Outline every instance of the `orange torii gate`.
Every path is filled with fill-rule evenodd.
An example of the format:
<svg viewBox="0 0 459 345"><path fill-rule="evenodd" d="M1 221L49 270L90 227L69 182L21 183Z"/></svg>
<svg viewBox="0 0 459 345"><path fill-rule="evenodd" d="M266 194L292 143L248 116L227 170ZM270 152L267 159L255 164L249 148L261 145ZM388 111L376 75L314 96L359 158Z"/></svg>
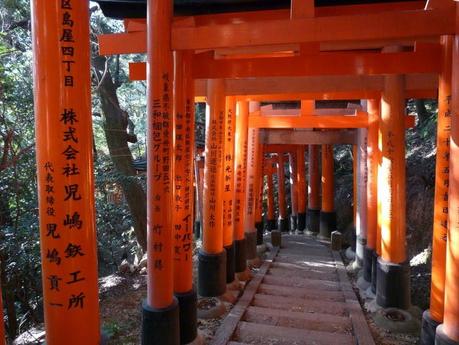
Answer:
<svg viewBox="0 0 459 345"><path fill-rule="evenodd" d="M190 292L189 263L185 260L178 266L188 274L174 278L177 267L174 262L177 244L174 239L174 201L177 173L172 167L178 162L174 134L178 108L183 113L183 101L193 99L191 81L195 79L194 96L209 95L208 128L203 227L203 246L200 256L200 291L214 297L225 290L226 272L222 205L218 198L223 179L225 96L237 96L236 124L242 119L240 139L236 125L235 184L244 185L244 190L235 187L234 233L237 267L245 269L244 205L246 197L247 129L280 128L369 128L370 148L375 149L375 118L380 111L378 126L380 132L376 189L374 163L368 163L374 169L368 189L376 192L379 203L377 217L371 219L373 239L367 248L376 250L376 300L381 307L409 307L409 274L405 247L404 104L406 98L435 96L440 84L440 108L445 117L451 114L451 136L444 136L443 159L449 161L449 189L447 211L458 209L457 157L459 90L456 81L459 77L458 5L449 0L414 1L409 3L376 4L315 7L314 1L293 1L290 9L174 17L172 0L147 0L144 19L126 21L126 33L100 36L101 54L147 53L147 65L132 65L132 79L148 79L148 295L143 305L142 344L178 344L189 319L181 320L179 314L185 306L180 301L180 292ZM38 179L45 315L48 344L100 343L98 312L92 165L90 134L88 6L86 2L54 0L42 2L33 0L33 16ZM459 343L459 254L457 213L448 211L446 235L435 225L432 320L425 314L423 341L428 338L440 345ZM380 107L374 104L367 111L345 116L335 114L261 115L249 116L248 101L334 99L382 100ZM310 188L308 210L319 211L318 145L309 146ZM330 146L324 146L322 151L326 182L332 178ZM325 184L322 212L333 212L330 184ZM178 235L188 237L189 222L181 223ZM283 175L283 150L279 150L279 175ZM375 212L375 197L367 199L369 212ZM185 98L173 90L173 84L182 85ZM436 198L436 211L447 204ZM439 131L448 128L444 121L439 121ZM437 180L436 195L444 195ZM179 64L188 58L188 70ZM443 165L443 175L436 176L445 180L447 171ZM53 135L57 129L62 129L62 137ZM330 229L323 228L322 235L326 238ZM446 57L451 49L451 64ZM79 234L67 231L76 227ZM193 155L187 155L186 167ZM185 89L182 80L190 82ZM309 230L318 233L316 225Z"/></svg>

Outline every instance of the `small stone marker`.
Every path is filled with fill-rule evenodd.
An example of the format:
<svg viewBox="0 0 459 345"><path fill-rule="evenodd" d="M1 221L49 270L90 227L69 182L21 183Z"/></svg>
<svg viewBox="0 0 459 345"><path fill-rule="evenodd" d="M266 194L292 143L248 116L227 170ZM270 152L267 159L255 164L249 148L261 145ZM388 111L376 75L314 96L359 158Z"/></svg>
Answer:
<svg viewBox="0 0 459 345"><path fill-rule="evenodd" d="M271 233L271 240L273 247L281 247L282 241L281 232L278 230L272 230Z"/></svg>
<svg viewBox="0 0 459 345"><path fill-rule="evenodd" d="M342 246L342 236L341 232L337 231L333 231L331 234L331 248L332 250L337 251L341 250Z"/></svg>

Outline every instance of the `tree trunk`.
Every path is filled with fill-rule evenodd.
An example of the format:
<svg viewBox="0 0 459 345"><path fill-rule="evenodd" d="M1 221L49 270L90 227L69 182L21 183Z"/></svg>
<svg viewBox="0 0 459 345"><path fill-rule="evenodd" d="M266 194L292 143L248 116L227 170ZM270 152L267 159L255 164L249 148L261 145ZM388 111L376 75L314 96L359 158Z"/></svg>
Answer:
<svg viewBox="0 0 459 345"><path fill-rule="evenodd" d="M146 194L139 181L135 178L136 172L133 165L133 157L127 142L132 142L135 137L132 133L127 132L129 121L127 112L121 109L116 92L116 86L113 81L110 71L105 69L106 65L106 58L102 56L98 56L93 59L93 64L99 79L98 93L100 97L104 120L104 129L107 143L110 155L116 169L121 176L119 182L122 188L133 219L135 233L138 242L144 252L146 251L146 224L147 220L146 207Z"/></svg>
<svg viewBox="0 0 459 345"><path fill-rule="evenodd" d="M425 123L428 119L430 115L425 106L425 104L424 100L420 99L416 99L415 101L415 105L416 111L418 115L419 121L421 124Z"/></svg>

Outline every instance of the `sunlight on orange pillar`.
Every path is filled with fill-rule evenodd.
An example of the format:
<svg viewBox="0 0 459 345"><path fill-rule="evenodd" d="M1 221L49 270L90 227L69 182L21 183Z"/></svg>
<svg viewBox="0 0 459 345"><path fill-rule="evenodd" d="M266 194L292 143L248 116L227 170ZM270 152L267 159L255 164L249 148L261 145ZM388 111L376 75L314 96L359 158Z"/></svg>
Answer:
<svg viewBox="0 0 459 345"><path fill-rule="evenodd" d="M192 274L193 232L193 216L194 208L193 195L194 131L194 81L191 77L191 65L192 53L188 51L184 52L178 50L175 55L175 133L174 152L175 156L174 169L174 201L173 205L174 245L174 292L179 293L185 293L192 290L193 284Z"/></svg>
<svg viewBox="0 0 459 345"><path fill-rule="evenodd" d="M148 292L147 299L149 306L157 309L169 307L173 301L173 225L172 221L173 189L173 83L174 76L173 67L173 58L170 46L170 35L172 11L172 6L166 1L150 1L148 8L148 36L147 85L147 122L148 126L147 141L148 152L147 169L147 189L148 283Z"/></svg>
<svg viewBox="0 0 459 345"><path fill-rule="evenodd" d="M385 86L382 94L380 127L382 143L381 156L381 167L378 172L381 176L378 192L381 196L381 239L382 251L381 255L384 260L395 263L401 263L406 260L405 227L405 150L405 128L404 123L405 109L404 86L404 77L400 75L387 75L385 78Z"/></svg>
<svg viewBox="0 0 459 345"><path fill-rule="evenodd" d="M283 152L278 152L277 177L278 175L278 196L279 218L282 219L286 219L287 217L286 203L285 188L285 183L284 160L284 156Z"/></svg>
<svg viewBox="0 0 459 345"><path fill-rule="evenodd" d="M297 217L298 213L298 199L297 176L297 162L296 151L289 153L289 163L290 181L291 203L291 212L292 216Z"/></svg>
<svg viewBox="0 0 459 345"><path fill-rule="evenodd" d="M246 179L247 170L248 132L248 115L249 113L248 102L244 101L237 101L236 118L235 147L235 194L234 217L234 232L235 240L244 240L245 209Z"/></svg>
<svg viewBox="0 0 459 345"><path fill-rule="evenodd" d="M435 176L434 217L433 224L432 257L431 291L430 300L430 314L433 319L439 323L443 322L445 277L446 251L446 245L448 222L448 202L450 139L451 127L451 76L452 70L451 65L453 36L444 36L441 38L442 52L442 72L439 76L438 112L437 121L437 148Z"/></svg>
<svg viewBox="0 0 459 345"><path fill-rule="evenodd" d="M236 114L236 100L234 96L226 97L225 125L224 168L224 177L223 184L224 188L223 193L223 244L225 248L233 244L234 232L233 220L234 216L233 212L234 206L234 144L235 136Z"/></svg>
<svg viewBox="0 0 459 345"><path fill-rule="evenodd" d="M333 145L322 145L322 202L322 206L321 210L324 212L334 212L334 166L333 149Z"/></svg>
<svg viewBox="0 0 459 345"><path fill-rule="evenodd" d="M296 181L297 179L298 202L298 213L305 213L307 205L306 194L306 190L305 167L305 147L301 144L297 149L296 154L297 158Z"/></svg>
<svg viewBox="0 0 459 345"><path fill-rule="evenodd" d="M204 171L203 212L203 238L202 245L203 251L207 254L220 254L223 250L223 205L222 201L223 193L223 162L225 111L224 81L220 79L208 80L208 101L206 109L205 167Z"/></svg>
<svg viewBox="0 0 459 345"><path fill-rule="evenodd" d="M382 239L381 235L382 221L382 194L379 189L379 186L383 187L382 182L382 174L380 173L381 169L382 157L382 136L380 124L381 122L381 101L380 104L380 114L378 122L378 149L376 153L376 158L378 163L377 168L378 172L377 173L377 221L376 244L376 251L379 257L382 255Z"/></svg>
<svg viewBox="0 0 459 345"><path fill-rule="evenodd" d="M451 128L450 157L449 202L449 215L448 222L449 226L447 235L445 293L443 328L444 334L454 341L459 342L459 242L459 167L458 163L459 151L459 86L457 82L453 82L452 85L451 111L452 109ZM457 34L454 39L452 50L452 81L459 80L459 37Z"/></svg>
<svg viewBox="0 0 459 345"><path fill-rule="evenodd" d="M367 179L367 247L376 251L377 231L377 187L378 165L377 157L378 151L378 141L379 119L379 108L380 104L379 100L368 100L369 125L368 130L367 164L367 170L368 174Z"/></svg>
<svg viewBox="0 0 459 345"><path fill-rule="evenodd" d="M319 210L321 208L319 191L320 187L319 164L319 145L309 145L309 153L308 157L309 163L308 170L309 168L309 174L308 197L308 209Z"/></svg>
<svg viewBox="0 0 459 345"><path fill-rule="evenodd" d="M75 344L100 344L99 330L98 280L94 193L90 68L89 31L89 11L87 2L72 0L64 2L56 0L41 1L33 0L32 5L32 15L34 66L34 85L37 175L38 183L43 293L46 339L48 345Z"/></svg>
<svg viewBox="0 0 459 345"><path fill-rule="evenodd" d="M1 286L1 280L0 283L0 345L6 345L6 338L4 322L3 307L2 295Z"/></svg>

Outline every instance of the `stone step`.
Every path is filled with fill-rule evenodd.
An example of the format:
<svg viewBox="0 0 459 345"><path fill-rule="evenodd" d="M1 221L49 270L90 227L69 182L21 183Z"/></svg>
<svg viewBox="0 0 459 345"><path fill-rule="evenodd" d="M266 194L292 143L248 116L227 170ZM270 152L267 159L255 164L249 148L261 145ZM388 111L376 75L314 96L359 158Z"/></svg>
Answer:
<svg viewBox="0 0 459 345"><path fill-rule="evenodd" d="M310 300L292 297L277 296L260 294L257 293L251 303L252 306L261 307L307 313L318 313L347 316L346 304L341 302L314 300Z"/></svg>
<svg viewBox="0 0 459 345"><path fill-rule="evenodd" d="M340 284L337 282L318 280L307 279L296 277L290 277L289 279L285 279L285 277L280 276L266 275L263 279L263 283L273 285L293 287L301 288L305 288L313 290L334 291L340 291Z"/></svg>
<svg viewBox="0 0 459 345"><path fill-rule="evenodd" d="M302 256L293 257L289 256L277 256L274 260L275 263L288 263L307 268L321 268L336 269L336 267L334 263L326 260L312 260L308 257Z"/></svg>
<svg viewBox="0 0 459 345"><path fill-rule="evenodd" d="M304 265L286 262L281 262L276 260L271 264L271 268L282 268L294 270L305 271L315 272L322 273L335 273L337 272L335 267L323 266L315 265Z"/></svg>
<svg viewBox="0 0 459 345"><path fill-rule="evenodd" d="M338 277L336 273L331 273L315 272L309 271L295 270L284 268L271 268L268 272L269 275L276 276L287 277L289 278L293 276L301 278L308 279L328 281L338 281Z"/></svg>
<svg viewBox="0 0 459 345"><path fill-rule="evenodd" d="M237 340L252 344L286 345L354 345L355 343L352 335L344 334L340 334L318 331L307 330L287 327L265 325L256 323L244 322L240 322L235 333Z"/></svg>
<svg viewBox="0 0 459 345"><path fill-rule="evenodd" d="M244 321L255 323L265 324L273 326L291 327L310 330L323 331L334 333L346 333L350 334L352 331L352 325L349 318L335 315L316 313L308 313L288 311L282 310L251 306L247 310L244 316Z"/></svg>
<svg viewBox="0 0 459 345"><path fill-rule="evenodd" d="M340 291L328 291L308 289L304 289L285 286L272 285L268 284L261 284L259 287L257 292L261 294L288 297L292 297L306 299L313 299L320 300L333 301L344 302L344 294Z"/></svg>

